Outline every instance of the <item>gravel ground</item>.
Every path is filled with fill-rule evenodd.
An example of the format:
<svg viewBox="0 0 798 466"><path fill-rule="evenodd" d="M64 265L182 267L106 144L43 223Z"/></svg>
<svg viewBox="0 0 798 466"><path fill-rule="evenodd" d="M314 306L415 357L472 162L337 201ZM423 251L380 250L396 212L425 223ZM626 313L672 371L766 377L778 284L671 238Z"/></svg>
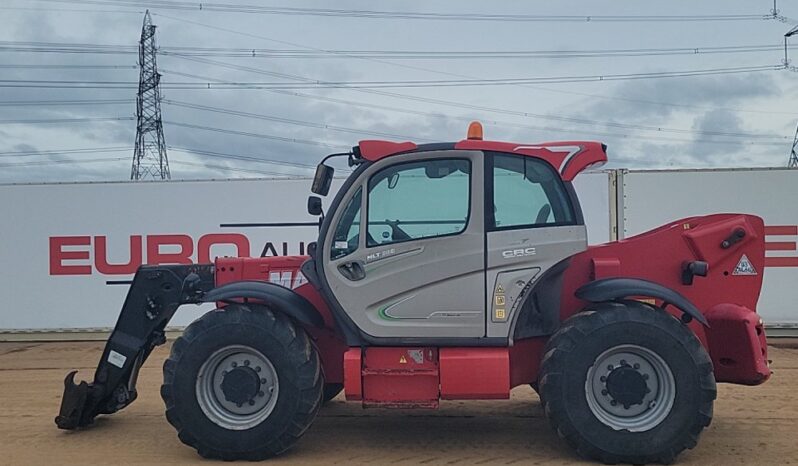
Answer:
<svg viewBox="0 0 798 466"><path fill-rule="evenodd" d="M584 463L556 437L545 420L537 396L529 387L515 388L509 401L443 402L439 411L364 409L339 397L324 408L312 427L294 449L268 464L567 464ZM53 422L60 403L63 377L69 369L79 369L78 378L91 378L103 344L99 342L70 342L62 343L0 343L0 464L208 464L191 449L180 443L164 416L159 391L162 361L168 353L168 345L157 349L140 373L138 400L118 414L100 417L93 427L76 433L57 430ZM798 345L788 344L769 350L775 373L770 381L759 387L720 385L713 424L704 432L696 448L679 456L678 464L798 464L798 406L795 389L798 384Z"/></svg>

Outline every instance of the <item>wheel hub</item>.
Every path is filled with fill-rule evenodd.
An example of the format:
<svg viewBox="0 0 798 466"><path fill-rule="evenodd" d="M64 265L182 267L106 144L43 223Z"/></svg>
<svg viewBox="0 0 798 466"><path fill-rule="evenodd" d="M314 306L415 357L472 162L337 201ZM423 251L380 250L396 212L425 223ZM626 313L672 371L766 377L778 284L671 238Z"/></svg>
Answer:
<svg viewBox="0 0 798 466"><path fill-rule="evenodd" d="M645 397L650 390L642 373L628 364L614 368L606 378L606 389L612 400L628 409L632 405L641 405Z"/></svg>
<svg viewBox="0 0 798 466"><path fill-rule="evenodd" d="M667 363L655 352L645 347L634 345L620 345L609 349L600 354L588 370L585 386L586 398L590 409L598 420L615 430L626 430L632 432L647 431L659 425L667 416L672 408L675 397L675 383L673 375Z"/></svg>
<svg viewBox="0 0 798 466"><path fill-rule="evenodd" d="M197 376L196 389L198 404L209 420L224 428L232 430L245 430L258 425L270 415L276 404L279 392L279 382L276 371L270 360L256 349L241 345L234 345L219 349L204 362Z"/></svg>
<svg viewBox="0 0 798 466"><path fill-rule="evenodd" d="M252 400L256 397L261 388L260 378L255 370L249 367L237 367L224 375L221 384L221 389L226 400L239 406Z"/></svg>

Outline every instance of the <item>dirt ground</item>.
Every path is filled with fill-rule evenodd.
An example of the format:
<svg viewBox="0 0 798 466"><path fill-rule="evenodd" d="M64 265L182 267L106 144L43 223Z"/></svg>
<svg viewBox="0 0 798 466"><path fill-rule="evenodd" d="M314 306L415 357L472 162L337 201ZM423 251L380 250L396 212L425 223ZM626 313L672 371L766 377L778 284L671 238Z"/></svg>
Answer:
<svg viewBox="0 0 798 466"><path fill-rule="evenodd" d="M438 411L415 410L399 411L375 409L365 410L355 403L345 403L340 397L322 409L316 421L296 447L269 464L573 464L582 462L554 435L544 417L537 397L529 387L515 388L509 401L444 402ZM76 342L68 343L0 343L0 464L208 464L180 442L164 417L159 391L162 362L168 352L168 345L157 350L142 370L139 381L140 398L125 410L114 415L101 417L93 427L79 432L58 431L52 421L59 407L63 377L69 369L80 369L79 377L90 378L103 345L98 342ZM775 375L761 387L720 386L713 424L704 432L697 447L680 455L678 464L798 464L798 404L795 390L798 385L798 348L791 346L770 349Z"/></svg>

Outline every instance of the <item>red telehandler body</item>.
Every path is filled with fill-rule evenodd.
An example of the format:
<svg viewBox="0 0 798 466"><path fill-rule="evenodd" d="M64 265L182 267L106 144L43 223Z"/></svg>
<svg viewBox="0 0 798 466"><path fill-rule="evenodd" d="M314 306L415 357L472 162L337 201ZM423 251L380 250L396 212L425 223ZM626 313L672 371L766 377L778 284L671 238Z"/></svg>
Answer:
<svg viewBox="0 0 798 466"><path fill-rule="evenodd" d="M756 309L764 264L764 225L759 217L742 214L720 214L685 218L621 241L588 247L583 216L571 182L584 169L606 162L606 147L601 143L576 141L525 145L481 140L481 126L472 123L467 140L427 145L362 140L350 153L329 155L318 166L311 191L324 197L329 191L334 171L326 160L340 155L354 168L323 215L321 198L310 196L307 211L321 217L318 241L309 248L309 257L217 258L214 264L142 266L136 273L118 321L104 351L92 383L74 384L74 372L68 374L57 427L70 430L89 425L97 415L116 412L136 399L136 374L155 346L165 342L164 329L181 304L215 302L218 307L191 324L175 342L164 366L163 396L168 421L176 428L180 439L207 458L264 460L291 447L310 425L323 402L344 391L346 399L368 406L435 409L441 399L508 399L512 388L530 384L540 395L543 409L559 435L582 455L606 462L671 462L683 449L695 447L700 431L710 423L717 382L756 385L769 379L765 333Z"/></svg>

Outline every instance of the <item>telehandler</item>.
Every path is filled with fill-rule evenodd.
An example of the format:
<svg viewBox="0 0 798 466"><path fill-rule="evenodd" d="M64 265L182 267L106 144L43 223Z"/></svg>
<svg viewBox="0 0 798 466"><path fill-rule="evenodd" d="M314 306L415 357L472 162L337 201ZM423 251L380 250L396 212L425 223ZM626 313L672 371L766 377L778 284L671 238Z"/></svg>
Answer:
<svg viewBox="0 0 798 466"><path fill-rule="evenodd" d="M764 224L759 216L722 213L681 219L629 239L588 247L584 220L572 181L583 170L606 163L606 145L581 141L523 144L483 140L481 124L474 122L463 141L452 143L421 144L365 140L346 153L328 155L317 167L311 191L320 196L329 194L334 172L327 160L343 156L353 169L323 214L321 197L309 197L308 212L320 218L318 240L308 248L309 257L219 257L213 264L145 265L136 271L117 323L105 347L92 383L74 383L75 371L67 376L57 427L71 430L89 425L97 415L114 413L135 401L137 373L155 347L165 342L165 327L183 304L217 303L217 308L190 324L173 345L164 366L161 393L169 420L181 440L207 458L261 460L287 451L310 426L323 403L343 390L346 399L367 407L436 408L441 400L508 399L514 387L531 385L539 394L544 412L559 435L582 456L610 463L672 462L682 450L694 447L702 430L711 423L717 381L755 386L769 379L766 338L757 308L764 264Z"/></svg>

